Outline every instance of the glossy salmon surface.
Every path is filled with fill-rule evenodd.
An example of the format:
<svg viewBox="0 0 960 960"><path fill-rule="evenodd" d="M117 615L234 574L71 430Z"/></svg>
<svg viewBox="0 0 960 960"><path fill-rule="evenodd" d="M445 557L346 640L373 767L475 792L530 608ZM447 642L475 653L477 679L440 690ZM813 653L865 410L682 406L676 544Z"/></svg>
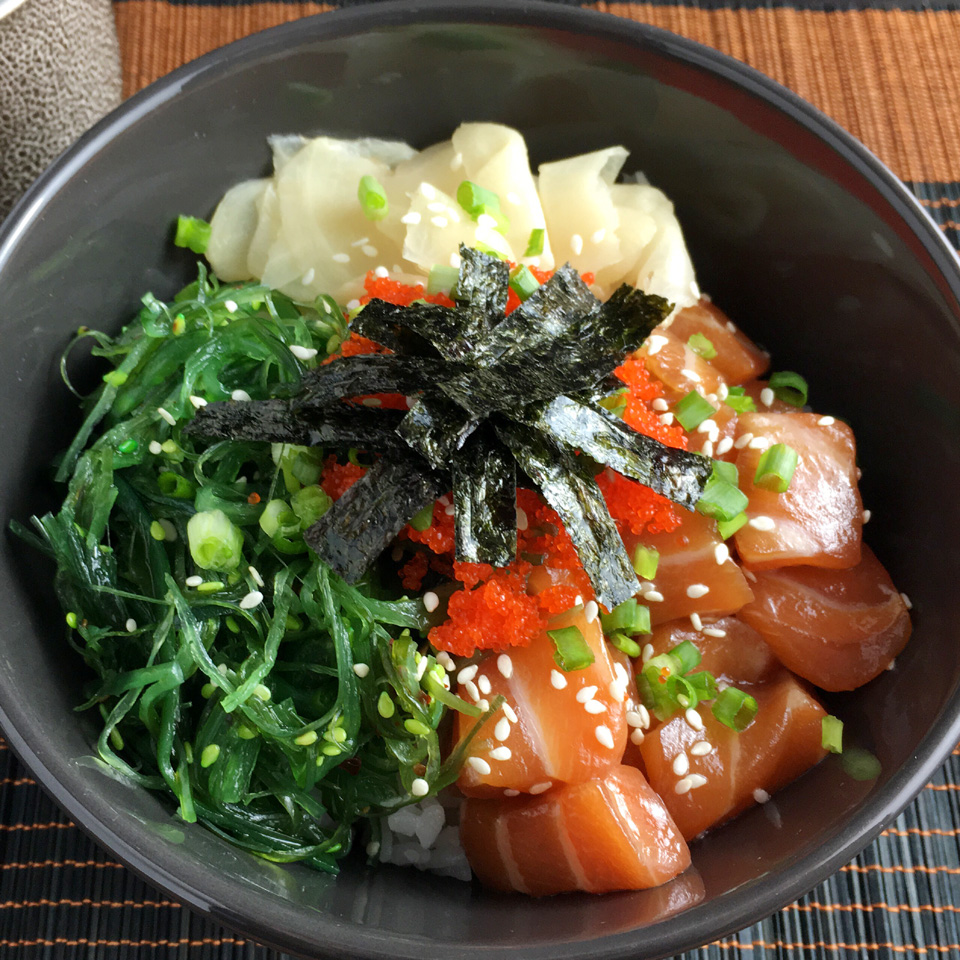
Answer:
<svg viewBox="0 0 960 960"><path fill-rule="evenodd" d="M673 402L696 388L706 394L716 394L723 381L720 371L697 354L685 341L674 336L671 329L661 328L656 329L646 342L640 353L646 357L645 362L647 369L664 385L667 399Z"/></svg>
<svg viewBox="0 0 960 960"><path fill-rule="evenodd" d="M755 697L760 707L752 723L740 734L716 720L708 705L701 705L696 713L703 729L696 729L682 713L648 732L640 748L650 782L670 812L684 837L690 840L778 790L823 758L821 722L826 712L808 691L784 669L777 680L742 688Z"/></svg>
<svg viewBox="0 0 960 960"><path fill-rule="evenodd" d="M857 566L841 571L802 567L793 567L757 572L754 587L755 599L738 614L764 637L779 659L794 672L822 688L830 691L851 690L869 681L883 671L905 646L913 629L906 606L885 569L867 545L863 545L861 562Z"/></svg>
<svg viewBox="0 0 960 960"><path fill-rule="evenodd" d="M742 447L736 461L740 487L750 500L746 511L750 521L735 533L736 546L743 562L754 570L799 564L842 569L859 563L863 509L857 484L855 443L852 431L845 423L815 414L747 413L738 418L736 443ZM798 452L798 463L787 491L779 493L754 485L758 465L766 447L783 443Z"/></svg>
<svg viewBox="0 0 960 960"><path fill-rule="evenodd" d="M472 868L483 883L495 889L541 896L576 890L598 893L658 886L683 872L690 864L689 849L664 804L637 769L618 765L600 779L557 787L539 796L495 800L467 799L461 814L461 841Z"/></svg>

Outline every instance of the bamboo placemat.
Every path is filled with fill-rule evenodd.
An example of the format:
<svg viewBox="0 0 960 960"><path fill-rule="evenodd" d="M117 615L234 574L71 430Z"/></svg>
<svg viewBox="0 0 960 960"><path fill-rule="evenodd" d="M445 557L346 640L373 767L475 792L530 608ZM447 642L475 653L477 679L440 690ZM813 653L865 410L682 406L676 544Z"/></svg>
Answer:
<svg viewBox="0 0 960 960"><path fill-rule="evenodd" d="M800 3L706 0L700 3L594 3L586 6L673 30L739 58L798 92L858 137L906 181L955 244L960 237L960 1L850 3L843 0L810 0ZM275 960L277 954L209 923L153 890L110 859L63 817L0 741L0 956L30 960L149 960ZM891 827L855 860L802 900L736 935L686 955L688 960L760 958L960 956L960 747L931 783ZM281 0L114 0L127 95L200 54L268 26L332 9L332 5Z"/></svg>

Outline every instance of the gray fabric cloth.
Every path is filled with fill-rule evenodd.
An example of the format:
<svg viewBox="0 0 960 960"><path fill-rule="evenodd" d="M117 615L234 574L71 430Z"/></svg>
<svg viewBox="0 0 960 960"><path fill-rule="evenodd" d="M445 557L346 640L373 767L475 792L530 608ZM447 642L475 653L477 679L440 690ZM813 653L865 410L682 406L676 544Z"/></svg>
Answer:
<svg viewBox="0 0 960 960"><path fill-rule="evenodd" d="M27 0L0 19L0 221L5 217L15 202L46 166L82 133L121 101L121 78L116 29L110 0Z"/></svg>

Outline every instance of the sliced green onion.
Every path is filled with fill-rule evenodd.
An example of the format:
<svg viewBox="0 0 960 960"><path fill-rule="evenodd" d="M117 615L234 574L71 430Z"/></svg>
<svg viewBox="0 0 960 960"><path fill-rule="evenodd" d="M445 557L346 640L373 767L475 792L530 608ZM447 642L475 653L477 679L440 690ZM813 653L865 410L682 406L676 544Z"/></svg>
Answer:
<svg viewBox="0 0 960 960"><path fill-rule="evenodd" d="M187 523L187 533L190 552L195 564L199 567L205 569L229 571L237 568L242 560L243 534L220 509L195 513Z"/></svg>
<svg viewBox="0 0 960 960"><path fill-rule="evenodd" d="M636 634L649 634L651 630L650 612L648 607L639 604L635 598L631 598L617 606L609 613L601 614L601 624L604 634L622 632L629 635Z"/></svg>
<svg viewBox="0 0 960 960"><path fill-rule="evenodd" d="M808 395L808 385L805 379L796 372L788 371L782 371L771 374L768 385L773 391L777 398L784 402L797 407L802 407L807 403Z"/></svg>
<svg viewBox="0 0 960 960"><path fill-rule="evenodd" d="M711 360L717 356L717 351L714 345L703 333L697 332L689 337L687 344L694 352L705 360Z"/></svg>
<svg viewBox="0 0 960 960"><path fill-rule="evenodd" d="M621 633L614 633L608 637L609 641L614 647L632 658L639 657L642 651L640 645L632 639Z"/></svg>
<svg viewBox="0 0 960 960"><path fill-rule="evenodd" d="M468 716L479 717L483 712L480 707L469 703L454 694L445 687L429 669L425 674L424 685L428 693L436 700L448 707Z"/></svg>
<svg viewBox="0 0 960 960"><path fill-rule="evenodd" d="M714 676L708 671L699 671L687 675L686 679L696 691L697 695L699 701L707 701L715 699L718 694L717 682Z"/></svg>
<svg viewBox="0 0 960 960"><path fill-rule="evenodd" d="M479 251L488 255L505 261L508 259L506 254L484 243L477 241L475 241L472 246Z"/></svg>
<svg viewBox="0 0 960 960"><path fill-rule="evenodd" d="M622 388L598 400L598 404L618 417L622 417L627 405L627 396L629 392L627 388Z"/></svg>
<svg viewBox="0 0 960 960"><path fill-rule="evenodd" d="M669 681L672 677L680 674L680 665L678 660L670 654L661 654L652 658L644 665L637 677L638 691L644 703L660 720L664 720L674 713L679 705L671 692L674 688L670 686Z"/></svg>
<svg viewBox="0 0 960 960"><path fill-rule="evenodd" d="M180 214L178 218L174 242L176 246L189 249L196 254L204 254L210 241L211 227L209 223L201 219Z"/></svg>
<svg viewBox="0 0 960 960"><path fill-rule="evenodd" d="M730 520L726 521L722 520L718 520L717 525L720 536L725 540L729 538L748 522L748 518L746 512L741 512Z"/></svg>
<svg viewBox="0 0 960 960"><path fill-rule="evenodd" d="M737 386L729 388L727 398L723 401L736 412L739 413L755 412L757 408L752 397L746 394L745 388L741 386Z"/></svg>
<svg viewBox="0 0 960 960"><path fill-rule="evenodd" d="M712 475L728 483L737 486L739 482L738 470L734 464L727 461L719 460L714 460L712 470Z"/></svg>
<svg viewBox="0 0 960 960"><path fill-rule="evenodd" d="M583 669L591 665L595 660L594 655L578 627L573 626L563 628L547 632L555 647L554 660L561 669L567 672Z"/></svg>
<svg viewBox="0 0 960 960"><path fill-rule="evenodd" d="M727 687L717 697L712 708L713 715L717 720L735 731L740 732L745 729L753 721L758 709L757 701L753 697L734 687Z"/></svg>
<svg viewBox="0 0 960 960"><path fill-rule="evenodd" d="M494 217L498 222L498 230L502 222L506 222L506 218L501 214L499 195L469 180L463 180L458 187L456 197L458 204L475 220L485 214Z"/></svg>
<svg viewBox="0 0 960 960"><path fill-rule="evenodd" d="M376 178L370 175L365 175L360 178L358 189L358 198L365 217L370 220L375 221L382 220L388 215L389 207L387 196L383 187Z"/></svg>
<svg viewBox="0 0 960 960"><path fill-rule="evenodd" d="M798 454L793 448L786 444L778 443L765 450L759 460L753 483L758 487L778 493L784 493L788 489L798 463Z"/></svg>
<svg viewBox="0 0 960 960"><path fill-rule="evenodd" d="M696 707L699 701L697 690L684 676L677 674L668 678L666 685L669 696L680 707L684 709Z"/></svg>
<svg viewBox="0 0 960 960"><path fill-rule="evenodd" d="M674 405L673 412L678 422L688 431L694 430L702 423L716 413L716 409L702 396L697 391L691 391Z"/></svg>
<svg viewBox="0 0 960 960"><path fill-rule="evenodd" d="M302 488L291 496L290 502L292 510L299 519L301 528L306 530L329 510L333 503L331 498L319 485L310 485Z"/></svg>
<svg viewBox="0 0 960 960"><path fill-rule="evenodd" d="M650 581L654 579L658 568L659 558L659 552L654 548L645 546L641 544L635 548L632 564L634 570L640 579Z"/></svg>
<svg viewBox="0 0 960 960"><path fill-rule="evenodd" d="M839 754L843 752L842 740L843 736L843 721L832 715L827 715L822 718L822 747L832 753Z"/></svg>
<svg viewBox="0 0 960 960"><path fill-rule="evenodd" d="M685 674L699 665L702 659L701 653L695 645L690 641L684 641L671 649L669 653L679 661L680 665L680 672Z"/></svg>
<svg viewBox="0 0 960 960"><path fill-rule="evenodd" d="M714 461L713 471L704 488L703 494L694 508L701 514L720 521L730 521L745 510L749 502L746 496L730 478L736 475L735 465L720 461Z"/></svg>
<svg viewBox="0 0 960 960"><path fill-rule="evenodd" d="M860 781L874 780L881 774L882 768L879 759L872 753L862 748L854 747L849 747L843 751L841 763L844 771L853 779Z"/></svg>
<svg viewBox="0 0 960 960"><path fill-rule="evenodd" d="M534 228L531 231L524 257L536 257L542 255L544 250L545 228Z"/></svg>
<svg viewBox="0 0 960 960"><path fill-rule="evenodd" d="M284 500L278 499L274 499L267 503L258 520L260 527L267 536L271 538L277 534L280 524L280 516L286 513L291 512L290 507Z"/></svg>
<svg viewBox="0 0 960 960"><path fill-rule="evenodd" d="M459 278L459 272L458 268L447 265L438 264L431 267L429 272L427 286L427 294L434 295L439 293L452 294Z"/></svg>
<svg viewBox="0 0 960 960"><path fill-rule="evenodd" d="M539 287L539 282L530 270L525 265L521 265L511 272L509 283L510 287L517 295L521 301L527 300Z"/></svg>
<svg viewBox="0 0 960 960"><path fill-rule="evenodd" d="M434 508L434 503L429 503L418 512L409 522L410 526L417 531L422 532L428 529L432 525Z"/></svg>
<svg viewBox="0 0 960 960"><path fill-rule="evenodd" d="M157 482L161 493L165 496L177 499L193 499L195 495L195 485L186 478L171 471L164 471L159 474Z"/></svg>

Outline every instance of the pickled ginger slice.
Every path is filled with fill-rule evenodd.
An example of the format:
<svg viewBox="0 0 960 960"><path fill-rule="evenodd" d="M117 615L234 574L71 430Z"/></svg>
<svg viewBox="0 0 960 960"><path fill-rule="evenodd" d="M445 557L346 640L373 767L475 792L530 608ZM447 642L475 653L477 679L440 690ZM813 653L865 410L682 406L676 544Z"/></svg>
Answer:
<svg viewBox="0 0 960 960"><path fill-rule="evenodd" d="M240 182L228 190L218 205L211 220L210 240L207 246L206 257L217 276L224 281L240 281L250 279L255 275L249 270L248 257L251 244L257 229L259 217L258 210L259 202L270 182L267 178Z"/></svg>

